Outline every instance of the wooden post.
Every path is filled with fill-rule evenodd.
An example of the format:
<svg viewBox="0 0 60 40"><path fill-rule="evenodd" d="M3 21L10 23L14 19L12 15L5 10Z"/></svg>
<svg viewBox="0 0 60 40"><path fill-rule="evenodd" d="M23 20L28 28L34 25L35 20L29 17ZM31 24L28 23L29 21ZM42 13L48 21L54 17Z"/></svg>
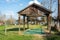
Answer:
<svg viewBox="0 0 60 40"><path fill-rule="evenodd" d="M46 15L47 17L47 31L48 29L48 15Z"/></svg>
<svg viewBox="0 0 60 40"><path fill-rule="evenodd" d="M25 31L25 15L23 15L23 28Z"/></svg>
<svg viewBox="0 0 60 40"><path fill-rule="evenodd" d="M32 25L32 21L31 19L31 23Z"/></svg>
<svg viewBox="0 0 60 40"><path fill-rule="evenodd" d="M51 28L50 21L51 23L50 19L50 15L48 13L47 18L47 28L51 34Z"/></svg>
<svg viewBox="0 0 60 40"><path fill-rule="evenodd" d="M36 26L37 24L37 17L36 20L35 19L36 22Z"/></svg>
<svg viewBox="0 0 60 40"><path fill-rule="evenodd" d="M36 17L36 25L38 25L38 21Z"/></svg>
<svg viewBox="0 0 60 40"><path fill-rule="evenodd" d="M29 16L27 16L27 27L29 30Z"/></svg>

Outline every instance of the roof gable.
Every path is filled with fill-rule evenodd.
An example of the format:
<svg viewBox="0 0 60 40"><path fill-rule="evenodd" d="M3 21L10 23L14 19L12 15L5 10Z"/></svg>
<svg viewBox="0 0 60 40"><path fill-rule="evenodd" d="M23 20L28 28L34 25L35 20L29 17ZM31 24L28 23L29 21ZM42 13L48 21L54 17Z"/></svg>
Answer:
<svg viewBox="0 0 60 40"><path fill-rule="evenodd" d="M35 3L32 4L28 6L22 10L17 13L22 14L20 13L24 14L25 13L21 13L23 12L27 9L31 7L35 8L47 14L51 13L53 11L51 11L47 9L42 6L39 5ZM27 12L28 12L28 11L27 10Z"/></svg>

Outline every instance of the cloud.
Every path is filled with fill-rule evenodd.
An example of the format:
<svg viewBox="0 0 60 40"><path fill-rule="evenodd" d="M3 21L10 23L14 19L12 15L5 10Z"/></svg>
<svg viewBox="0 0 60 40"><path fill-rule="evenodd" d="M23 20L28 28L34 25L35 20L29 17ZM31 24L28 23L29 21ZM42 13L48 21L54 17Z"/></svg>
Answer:
<svg viewBox="0 0 60 40"><path fill-rule="evenodd" d="M30 5L34 3L35 3L42 6L40 2L37 0L32 0L34 1L30 1L29 4Z"/></svg>
<svg viewBox="0 0 60 40"><path fill-rule="evenodd" d="M24 5L20 3L19 5L22 6Z"/></svg>
<svg viewBox="0 0 60 40"><path fill-rule="evenodd" d="M18 0L13 0L16 1L20 1Z"/></svg>
<svg viewBox="0 0 60 40"><path fill-rule="evenodd" d="M6 2L11 2L9 1L13 2L17 2L19 0L6 0Z"/></svg>
<svg viewBox="0 0 60 40"><path fill-rule="evenodd" d="M17 20L18 19L18 15L15 11L11 10L5 10L3 13L2 11L3 15L6 15L6 19L9 19L12 15L13 18Z"/></svg>
<svg viewBox="0 0 60 40"><path fill-rule="evenodd" d="M7 11L4 13L8 16L12 15L13 17L14 15L14 11Z"/></svg>
<svg viewBox="0 0 60 40"><path fill-rule="evenodd" d="M6 0L6 2L10 2L10 0Z"/></svg>
<svg viewBox="0 0 60 40"><path fill-rule="evenodd" d="M18 0L10 0L13 2L18 2Z"/></svg>
<svg viewBox="0 0 60 40"><path fill-rule="evenodd" d="M1 13L5 14L7 19L9 19L12 15L13 18L17 18L17 14L12 10L7 10Z"/></svg>

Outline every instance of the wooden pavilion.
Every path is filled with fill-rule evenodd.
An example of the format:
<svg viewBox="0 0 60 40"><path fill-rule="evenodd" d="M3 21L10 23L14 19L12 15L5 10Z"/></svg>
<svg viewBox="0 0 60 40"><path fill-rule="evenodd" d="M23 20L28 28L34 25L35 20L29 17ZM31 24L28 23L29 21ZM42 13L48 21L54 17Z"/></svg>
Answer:
<svg viewBox="0 0 60 40"><path fill-rule="evenodd" d="M20 22L20 16L22 15L23 16L23 20L24 24L23 25L25 31L25 17L27 17L27 28L29 28L29 18L32 17L39 17L45 15L47 18L47 26L49 30L51 29L50 22L51 22L50 19L50 14L52 13L51 10L49 10L45 8L41 5L34 3L28 6L22 10L18 12L19 15L18 19L19 17L18 21L19 19L19 24Z"/></svg>

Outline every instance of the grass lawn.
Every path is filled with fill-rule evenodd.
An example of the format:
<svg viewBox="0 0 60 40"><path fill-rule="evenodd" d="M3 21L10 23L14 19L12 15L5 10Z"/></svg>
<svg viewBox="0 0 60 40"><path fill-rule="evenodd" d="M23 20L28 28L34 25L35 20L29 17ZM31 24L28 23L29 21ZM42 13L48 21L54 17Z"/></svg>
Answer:
<svg viewBox="0 0 60 40"><path fill-rule="evenodd" d="M60 36L57 35L53 35L49 37L42 37L44 38L34 36L32 35L20 35L19 36L18 31L7 31L7 35L6 36L4 30L5 26L0 26L0 40L60 40ZM41 27L40 25L30 25L30 27L29 25L30 29L41 28ZM9 25L6 27L18 27L18 25L14 26L15 25ZM22 25L19 27L24 27ZM46 27L44 26L42 27L42 28Z"/></svg>
<svg viewBox="0 0 60 40"><path fill-rule="evenodd" d="M11 33L10 31L9 34L5 35L4 36L4 32L3 32L1 33L0 34L0 40L29 40L33 39L33 36L29 36L23 35L13 34L13 32ZM2 35L2 33L3 33L3 34Z"/></svg>
<svg viewBox="0 0 60 40"><path fill-rule="evenodd" d="M18 31L7 31L7 35L6 36L4 30L5 26L0 26L0 40L37 40L38 38L38 40L42 39L43 40L42 38L35 37L32 35L20 35L19 36ZM40 28L39 25L29 25L33 27L30 27L30 29L36 28ZM7 28L12 27L14 27L14 25L8 25ZM21 26L22 28L22 25ZM18 27L18 26L17 25L17 27Z"/></svg>

